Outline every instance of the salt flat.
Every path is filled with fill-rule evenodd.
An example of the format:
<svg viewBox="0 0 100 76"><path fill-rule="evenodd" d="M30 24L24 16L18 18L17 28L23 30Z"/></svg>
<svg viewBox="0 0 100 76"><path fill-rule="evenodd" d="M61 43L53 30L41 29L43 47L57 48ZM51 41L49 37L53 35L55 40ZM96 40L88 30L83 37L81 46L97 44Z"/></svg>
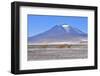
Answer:
<svg viewBox="0 0 100 76"><path fill-rule="evenodd" d="M44 47L40 48L28 47L28 55L27 53L28 57L28 61L37 60L51 60L55 59L53 60L58 59L83 59L88 57L88 50L87 45L83 45L85 46L74 46L69 48L64 46L64 47L57 48L53 47L54 48L48 47L44 48L46 47L42 48Z"/></svg>

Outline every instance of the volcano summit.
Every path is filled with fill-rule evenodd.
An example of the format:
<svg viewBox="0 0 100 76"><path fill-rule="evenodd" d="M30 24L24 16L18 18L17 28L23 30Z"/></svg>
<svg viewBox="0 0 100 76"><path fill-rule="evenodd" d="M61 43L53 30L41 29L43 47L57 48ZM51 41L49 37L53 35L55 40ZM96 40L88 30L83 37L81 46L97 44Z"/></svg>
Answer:
<svg viewBox="0 0 100 76"><path fill-rule="evenodd" d="M77 28L73 27L69 25L64 24L62 25L56 25L47 31L44 32L34 36L28 38L28 42L29 44L33 44L38 43L36 44L42 43L46 44L53 43L59 43L64 42L65 43L72 42L70 43L74 42L73 43L84 41L87 41L87 34L83 32Z"/></svg>

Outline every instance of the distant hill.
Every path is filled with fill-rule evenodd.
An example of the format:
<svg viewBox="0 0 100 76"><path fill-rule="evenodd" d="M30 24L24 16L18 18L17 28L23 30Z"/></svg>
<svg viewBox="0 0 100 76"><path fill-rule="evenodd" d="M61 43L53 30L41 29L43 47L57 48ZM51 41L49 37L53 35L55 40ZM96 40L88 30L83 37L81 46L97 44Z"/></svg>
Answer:
<svg viewBox="0 0 100 76"><path fill-rule="evenodd" d="M65 25L57 25L52 28L49 30L39 34L35 36L33 36L28 38L28 43L31 44L39 43L37 44L42 43L46 44L50 43L54 43L67 42L65 43L70 42L72 43L73 41L73 43L76 42L83 41L87 41L87 34L83 32L77 28L64 24Z"/></svg>

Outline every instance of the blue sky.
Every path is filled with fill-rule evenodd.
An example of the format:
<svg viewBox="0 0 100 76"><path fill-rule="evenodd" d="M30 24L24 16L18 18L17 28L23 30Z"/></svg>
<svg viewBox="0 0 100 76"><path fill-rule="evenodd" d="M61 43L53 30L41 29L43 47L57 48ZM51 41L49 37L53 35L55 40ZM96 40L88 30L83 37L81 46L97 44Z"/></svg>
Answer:
<svg viewBox="0 0 100 76"><path fill-rule="evenodd" d="M69 25L73 27L77 28L86 33L87 33L88 21L88 17L84 17L74 16L57 16L43 15L28 15L28 37L30 37L38 34L44 32L48 30L56 25L68 24Z"/></svg>

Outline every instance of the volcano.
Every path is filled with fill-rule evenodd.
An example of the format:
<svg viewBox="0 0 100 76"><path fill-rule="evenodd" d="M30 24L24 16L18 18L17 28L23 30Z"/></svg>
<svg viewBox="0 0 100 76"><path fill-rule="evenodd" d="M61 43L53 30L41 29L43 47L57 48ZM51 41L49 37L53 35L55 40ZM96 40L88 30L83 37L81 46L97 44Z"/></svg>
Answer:
<svg viewBox="0 0 100 76"><path fill-rule="evenodd" d="M42 43L46 43L44 44L50 43L54 43L67 42L65 43L70 42L74 42L72 43L77 42L84 40L87 40L87 34L83 32L77 28L73 27L69 25L64 24L62 25L56 25L47 31L44 32L34 36L28 38L28 43L31 44L39 43L37 44Z"/></svg>

